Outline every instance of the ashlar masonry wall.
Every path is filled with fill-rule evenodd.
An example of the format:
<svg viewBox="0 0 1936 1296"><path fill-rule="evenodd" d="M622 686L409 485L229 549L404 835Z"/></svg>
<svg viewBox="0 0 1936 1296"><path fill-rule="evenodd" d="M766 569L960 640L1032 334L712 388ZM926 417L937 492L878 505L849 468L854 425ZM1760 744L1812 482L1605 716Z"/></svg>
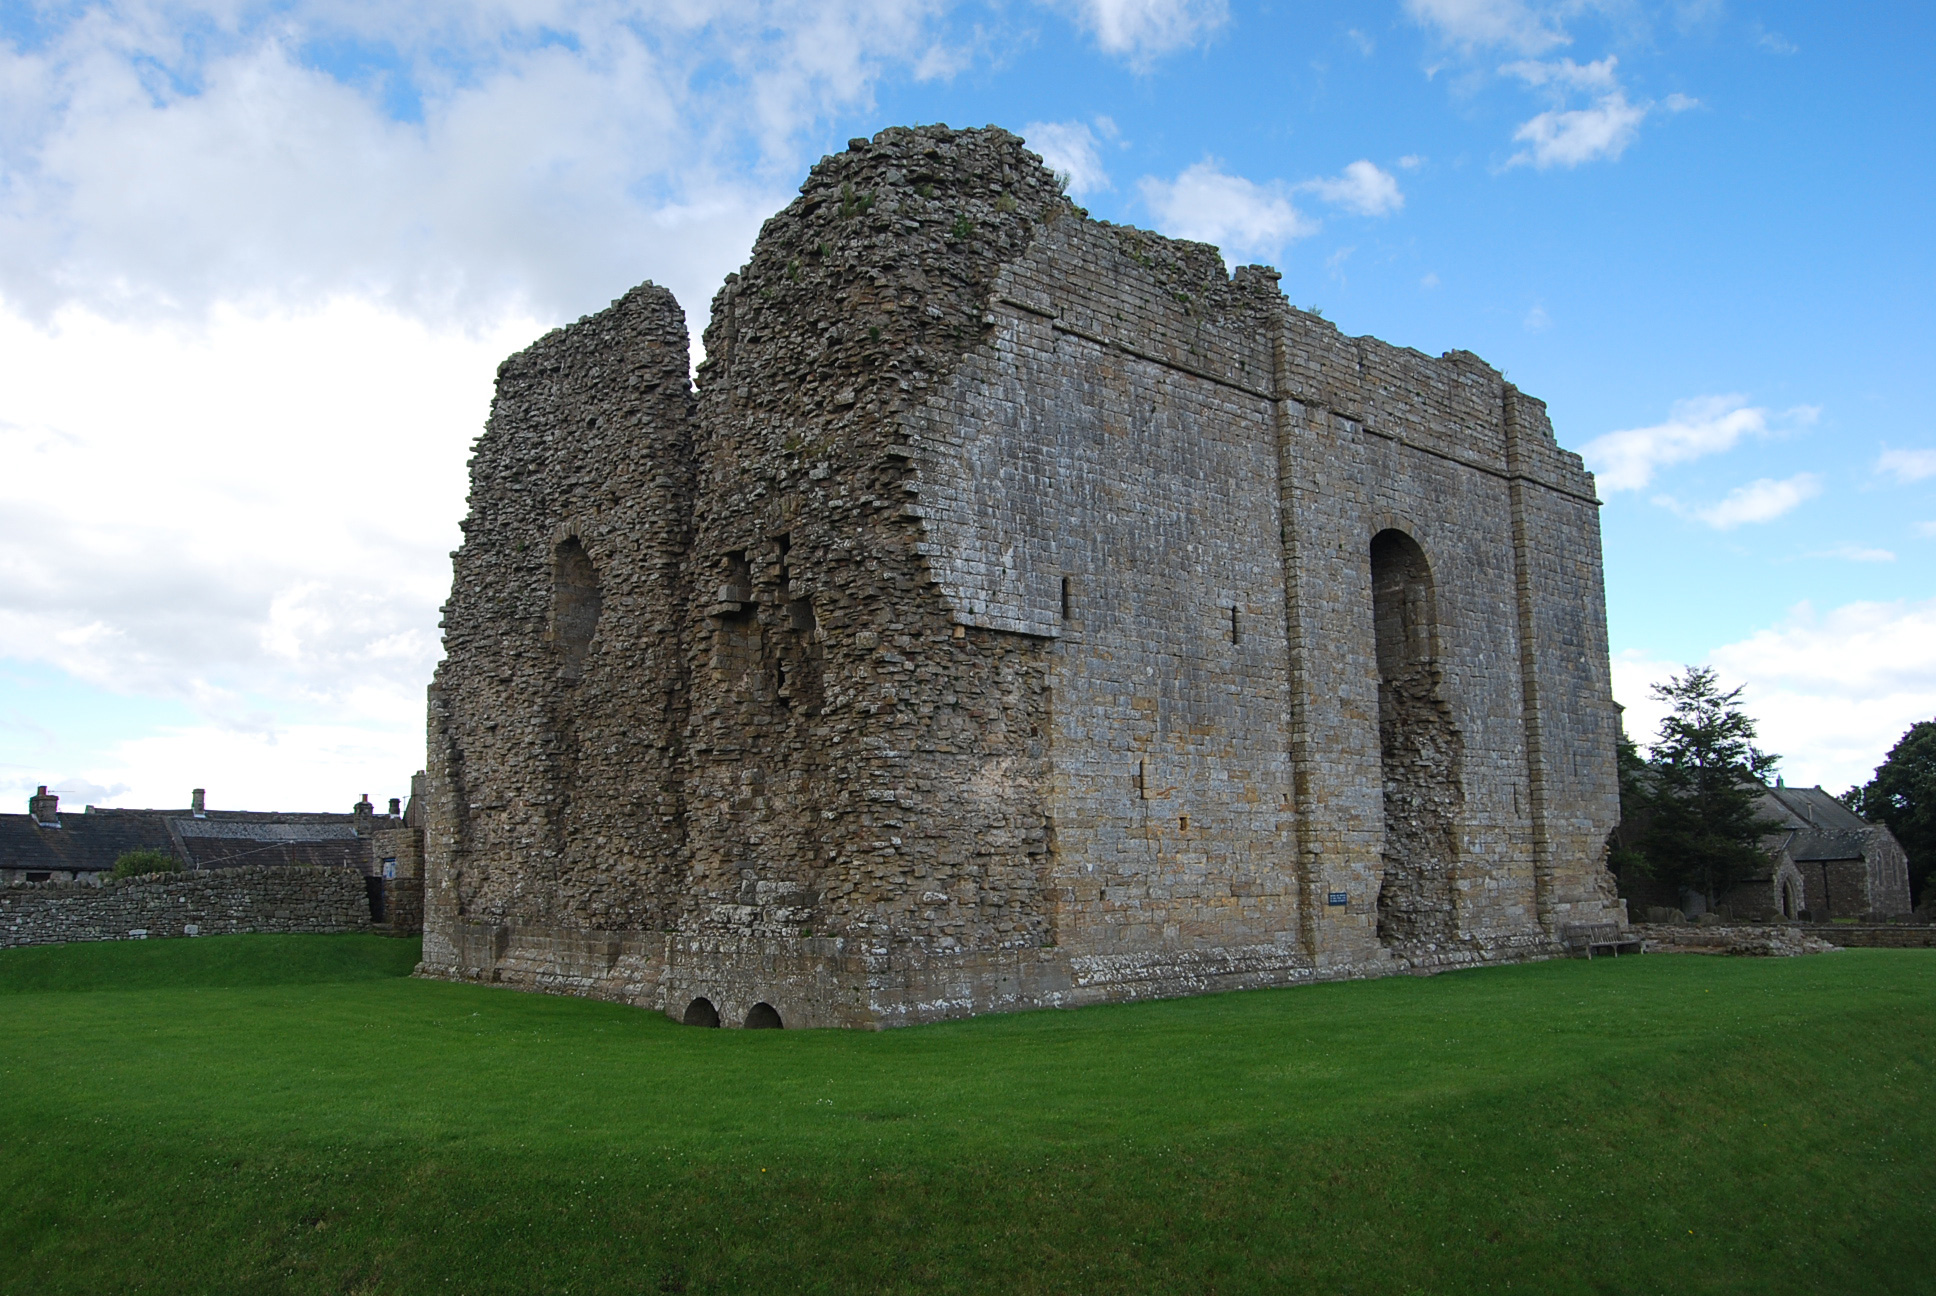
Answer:
<svg viewBox="0 0 1936 1296"><path fill-rule="evenodd" d="M614 997L700 1018L859 1025L1555 954L1569 924L1625 922L1601 862L1615 811L1613 739L1592 479L1553 440L1542 408L1464 352L1437 359L1359 338L1288 306L1265 267L1226 272L1215 250L1087 220L1011 134L891 129L821 163L715 301L696 397L684 386L683 316L649 285L507 362L478 457L432 710L425 972Z"/></svg>

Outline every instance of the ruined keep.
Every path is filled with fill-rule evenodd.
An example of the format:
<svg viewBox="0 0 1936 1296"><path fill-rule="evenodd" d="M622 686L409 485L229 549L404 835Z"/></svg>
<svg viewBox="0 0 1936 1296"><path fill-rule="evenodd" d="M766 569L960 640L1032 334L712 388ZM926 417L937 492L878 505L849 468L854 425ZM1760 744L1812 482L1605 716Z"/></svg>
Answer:
<svg viewBox="0 0 1936 1296"><path fill-rule="evenodd" d="M681 307L649 283L506 361L481 441L430 705L424 973L615 998L708 1024L886 1026L1012 1008L1170 995L1544 956L1625 926L1602 858L1618 804L1596 498L1580 458L1557 447L1543 406L1464 351L1435 358L1340 331L1286 303L1271 269L1226 270L1215 249L1090 220L1011 133L892 128L822 161L715 299L695 391Z"/></svg>

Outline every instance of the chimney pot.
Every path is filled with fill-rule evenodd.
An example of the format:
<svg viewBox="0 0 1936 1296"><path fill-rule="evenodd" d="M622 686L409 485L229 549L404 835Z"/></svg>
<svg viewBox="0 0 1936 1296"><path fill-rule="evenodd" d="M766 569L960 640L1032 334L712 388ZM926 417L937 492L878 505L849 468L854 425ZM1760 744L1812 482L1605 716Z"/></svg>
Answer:
<svg viewBox="0 0 1936 1296"><path fill-rule="evenodd" d="M399 817L401 813L401 799L396 797L389 798L389 806L388 812L391 818Z"/></svg>
<svg viewBox="0 0 1936 1296"><path fill-rule="evenodd" d="M205 789L194 788L191 794L191 812L196 817L205 817Z"/></svg>

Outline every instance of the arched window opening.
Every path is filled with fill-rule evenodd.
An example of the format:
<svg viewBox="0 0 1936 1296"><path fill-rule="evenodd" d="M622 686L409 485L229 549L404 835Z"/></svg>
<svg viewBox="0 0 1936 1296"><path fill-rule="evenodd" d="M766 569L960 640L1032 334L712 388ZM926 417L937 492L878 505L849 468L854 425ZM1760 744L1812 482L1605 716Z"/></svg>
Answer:
<svg viewBox="0 0 1936 1296"><path fill-rule="evenodd" d="M1436 603L1432 577L1423 551L1411 537L1397 530L1384 530L1372 539L1371 553L1377 662L1382 681L1397 678L1436 659Z"/></svg>
<svg viewBox="0 0 1936 1296"><path fill-rule="evenodd" d="M1426 555L1411 535L1388 529L1373 537L1370 548L1375 646L1379 680L1379 729L1385 817L1384 875L1378 900L1380 939L1389 945L1411 948L1436 946L1455 938L1452 878L1456 860L1457 822L1464 801L1460 769L1464 747L1442 694L1438 654L1439 628L1434 583Z"/></svg>
<svg viewBox="0 0 1936 1296"><path fill-rule="evenodd" d="M783 1029L783 1024L780 1015L770 1004L763 1002L754 1004L748 1013L745 1024L745 1029Z"/></svg>
<svg viewBox="0 0 1936 1296"><path fill-rule="evenodd" d="M571 536L557 547L554 557L554 579L553 626L554 642L560 657L562 677L574 682L581 677L602 608L602 599L597 572L581 541Z"/></svg>
<svg viewBox="0 0 1936 1296"><path fill-rule="evenodd" d="M720 1027L721 1020L717 1009L709 999L701 997L693 1000L685 1011L683 1021L685 1025L713 1028Z"/></svg>

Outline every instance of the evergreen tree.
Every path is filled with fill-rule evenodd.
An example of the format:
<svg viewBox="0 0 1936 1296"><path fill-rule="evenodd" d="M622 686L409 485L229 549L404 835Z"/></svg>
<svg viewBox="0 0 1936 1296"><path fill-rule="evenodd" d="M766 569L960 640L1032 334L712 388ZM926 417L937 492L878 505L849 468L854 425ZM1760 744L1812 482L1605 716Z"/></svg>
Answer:
<svg viewBox="0 0 1936 1296"><path fill-rule="evenodd" d="M1907 856L1911 887L1917 903L1921 903L1936 865L1936 720L1915 722L1891 750L1869 783L1844 798L1863 817L1886 824L1902 845Z"/></svg>
<svg viewBox="0 0 1936 1296"><path fill-rule="evenodd" d="M1754 875L1769 862L1760 840L1780 825L1759 815L1756 802L1764 790L1762 779L1773 772L1778 759L1755 748L1756 726L1739 706L1741 687L1723 693L1712 668L1691 667L1666 683L1653 686L1653 696L1671 705L1651 751L1651 794L1648 798L1649 821L1642 845L1654 875L1706 896L1710 904L1730 887Z"/></svg>
<svg viewBox="0 0 1936 1296"><path fill-rule="evenodd" d="M1626 731L1622 722L1617 736L1617 765L1620 811L1620 819L1608 840L1608 866L1622 882L1653 875L1644 850L1645 834L1651 822L1652 776L1648 763Z"/></svg>

